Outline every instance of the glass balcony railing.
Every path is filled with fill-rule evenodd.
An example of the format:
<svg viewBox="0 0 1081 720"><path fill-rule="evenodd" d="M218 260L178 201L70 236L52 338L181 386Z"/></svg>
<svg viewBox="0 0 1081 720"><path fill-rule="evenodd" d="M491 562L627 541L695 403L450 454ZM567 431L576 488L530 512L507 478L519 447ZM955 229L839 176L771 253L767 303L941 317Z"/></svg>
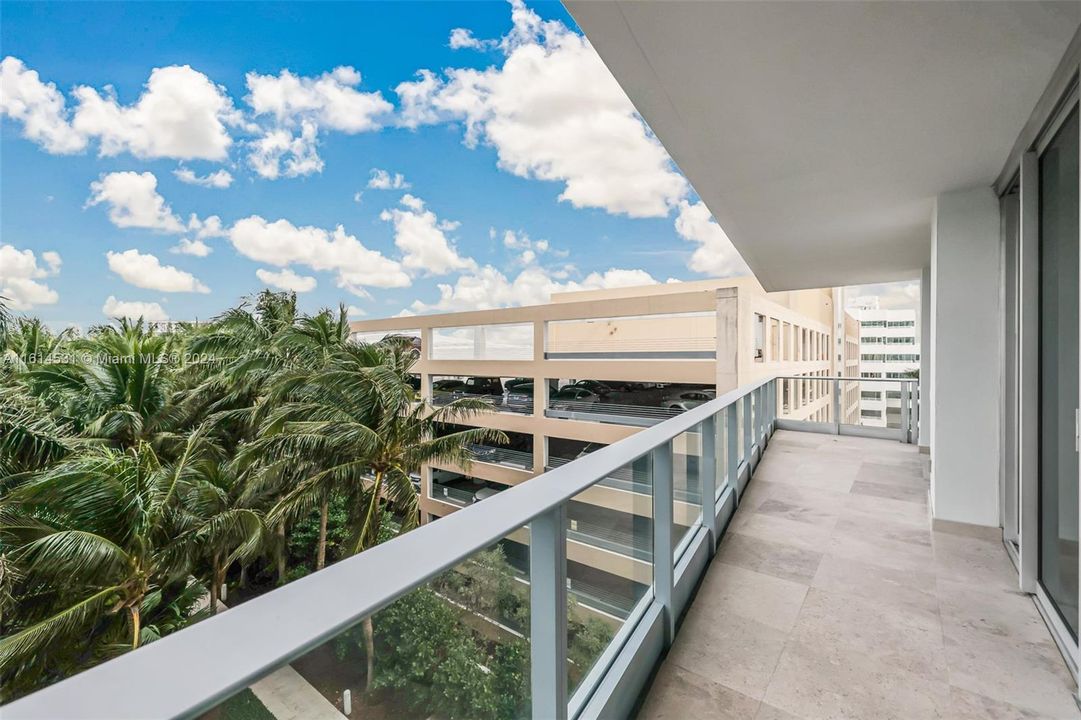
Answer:
<svg viewBox="0 0 1081 720"><path fill-rule="evenodd" d="M622 468L597 482L596 485L647 495L651 493L650 478L648 471L637 470L629 468ZM677 501L696 504L700 502L700 494L696 487L679 486L677 479L677 484L673 489L674 496ZM568 464L574 460L557 457L549 457L546 469L550 470Z"/></svg>
<svg viewBox="0 0 1081 720"><path fill-rule="evenodd" d="M777 419L794 429L830 425L837 432L913 442L918 435L919 407L917 378L839 378L819 376L785 376L777 379Z"/></svg>
<svg viewBox="0 0 1081 720"><path fill-rule="evenodd" d="M247 703L269 687L295 686L340 713L347 690L360 717L628 717L664 643L670 642L682 613L774 427L775 384L769 379L736 390L549 471L543 480L519 484L205 620L3 707L4 720L37 718L142 717L189 718ZM613 480L629 483L646 512L624 526L574 520L573 504L589 504L592 487ZM688 503L676 498L677 476L700 495L717 501L693 505L684 522L675 522ZM622 549L603 567L596 546L603 541ZM737 413L738 405L752 406L758 411Z"/></svg>

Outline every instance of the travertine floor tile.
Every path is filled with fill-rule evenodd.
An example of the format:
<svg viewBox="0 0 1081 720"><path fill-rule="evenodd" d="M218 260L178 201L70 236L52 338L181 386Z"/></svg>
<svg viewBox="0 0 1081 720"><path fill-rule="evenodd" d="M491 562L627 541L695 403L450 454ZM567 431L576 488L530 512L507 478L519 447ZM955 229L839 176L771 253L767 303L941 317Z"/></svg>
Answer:
<svg viewBox="0 0 1081 720"><path fill-rule="evenodd" d="M640 717L653 718L753 718L757 720L1007 720L1081 718L1073 694L1076 686L1031 599L1017 590L1017 574L993 532L932 532L927 502L927 459L909 445L860 438L781 432L774 437L682 625Z"/></svg>
<svg viewBox="0 0 1081 720"><path fill-rule="evenodd" d="M697 673L710 680L755 699L762 698L787 639L787 633L756 621L732 613L722 625L702 613L696 614L691 612L686 618L666 661Z"/></svg>
<svg viewBox="0 0 1081 720"><path fill-rule="evenodd" d="M737 614L786 632L791 630L803 605L808 589L806 585L717 561L712 565L698 591L710 600L694 610L706 618L722 626L730 615Z"/></svg>
<svg viewBox="0 0 1081 720"><path fill-rule="evenodd" d="M719 720L755 720L760 701L748 697L669 662L660 671L653 684L653 691L643 706L638 716L640 720L686 720L690 718L715 718Z"/></svg>
<svg viewBox="0 0 1081 720"><path fill-rule="evenodd" d="M743 535L737 532L733 532L726 535L718 550L717 556L721 562L805 584L809 584L813 578L823 553L806 550L781 542Z"/></svg>

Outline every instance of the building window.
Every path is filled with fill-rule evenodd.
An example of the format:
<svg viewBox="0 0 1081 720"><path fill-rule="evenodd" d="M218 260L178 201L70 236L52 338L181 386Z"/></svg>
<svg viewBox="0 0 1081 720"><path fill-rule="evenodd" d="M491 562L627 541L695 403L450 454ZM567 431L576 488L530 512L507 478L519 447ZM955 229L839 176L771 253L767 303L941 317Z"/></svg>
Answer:
<svg viewBox="0 0 1081 720"><path fill-rule="evenodd" d="M916 338L909 336L907 337L885 337L884 340L886 344L914 344Z"/></svg>
<svg viewBox="0 0 1081 720"><path fill-rule="evenodd" d="M879 328L886 327L886 321L861 321L861 327L868 328Z"/></svg>
<svg viewBox="0 0 1081 720"><path fill-rule="evenodd" d="M913 371L903 372L887 372L885 376L889 379L898 379L915 380L919 378L914 369Z"/></svg>
<svg viewBox="0 0 1081 720"><path fill-rule="evenodd" d="M866 336L860 338L860 344L875 344L884 342L882 336Z"/></svg>
<svg viewBox="0 0 1081 720"><path fill-rule="evenodd" d="M769 328L770 332L769 343L770 350L769 359L772 363L780 360L780 321L774 318L770 318L770 323Z"/></svg>
<svg viewBox="0 0 1081 720"><path fill-rule="evenodd" d="M918 354L861 354L861 360L873 362L918 362L920 358Z"/></svg>
<svg viewBox="0 0 1081 720"><path fill-rule="evenodd" d="M880 410L862 409L860 410L861 417L874 418L881 418L882 414Z"/></svg>
<svg viewBox="0 0 1081 720"><path fill-rule="evenodd" d="M766 329L765 322L765 318L763 315L755 314L754 327L755 338L754 355L755 362L764 362L765 344L765 333Z"/></svg>
<svg viewBox="0 0 1081 720"><path fill-rule="evenodd" d="M861 399L870 400L881 400L881 392L877 391L861 391Z"/></svg>
<svg viewBox="0 0 1081 720"><path fill-rule="evenodd" d="M914 327L914 321L910 320L906 321L887 321L886 326L889 327Z"/></svg>
<svg viewBox="0 0 1081 720"><path fill-rule="evenodd" d="M887 391L886 394L887 399L901 399L901 391Z"/></svg>
<svg viewBox="0 0 1081 720"><path fill-rule="evenodd" d="M860 377L863 378L881 378L883 374L876 372L861 372Z"/></svg>

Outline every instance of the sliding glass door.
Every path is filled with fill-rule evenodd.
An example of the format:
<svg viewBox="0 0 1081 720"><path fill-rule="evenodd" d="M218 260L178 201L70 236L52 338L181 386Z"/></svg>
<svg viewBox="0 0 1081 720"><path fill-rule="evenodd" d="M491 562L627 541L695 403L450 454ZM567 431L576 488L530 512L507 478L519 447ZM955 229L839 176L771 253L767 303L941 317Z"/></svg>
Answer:
<svg viewBox="0 0 1081 720"><path fill-rule="evenodd" d="M1078 510L1078 456L1075 443L1075 417L1079 394L1079 313L1079 142L1078 112L1076 107L1061 125L1039 158L1039 581L1048 598L1075 639L1078 631Z"/></svg>

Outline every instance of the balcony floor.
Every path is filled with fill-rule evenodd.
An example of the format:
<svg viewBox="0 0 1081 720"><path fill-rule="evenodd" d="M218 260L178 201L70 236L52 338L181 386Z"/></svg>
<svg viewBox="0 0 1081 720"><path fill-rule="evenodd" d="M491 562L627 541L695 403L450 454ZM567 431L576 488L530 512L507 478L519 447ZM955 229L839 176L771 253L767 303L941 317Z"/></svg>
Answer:
<svg viewBox="0 0 1081 720"><path fill-rule="evenodd" d="M859 720L1079 718L1071 676L1032 600L1017 590L1016 574L1000 540L930 530L925 459L913 446L887 441L781 431L774 436L728 532L653 683L639 717L653 719L718 718L773 720L841 718Z"/></svg>

